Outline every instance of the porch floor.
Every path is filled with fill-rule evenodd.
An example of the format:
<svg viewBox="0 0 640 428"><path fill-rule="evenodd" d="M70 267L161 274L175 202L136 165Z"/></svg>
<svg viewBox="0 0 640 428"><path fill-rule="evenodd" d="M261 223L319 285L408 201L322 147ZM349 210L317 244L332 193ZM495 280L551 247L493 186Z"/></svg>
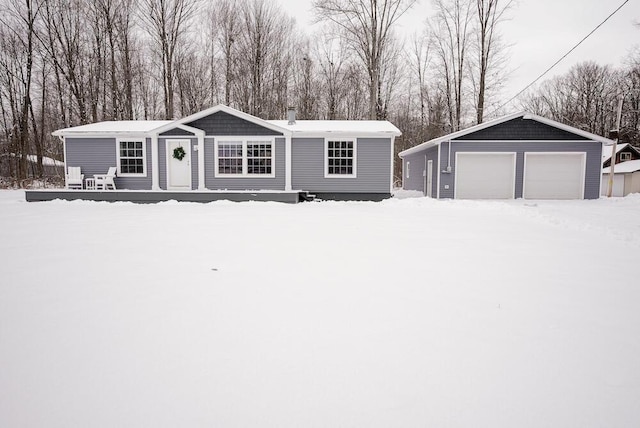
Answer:
<svg viewBox="0 0 640 428"><path fill-rule="evenodd" d="M199 202L204 203L222 200L238 202L249 201L268 201L288 203L299 203L308 192L302 191L217 191L213 190L205 191L183 191L117 190L106 191L86 190L49 189L45 190L25 190L26 202L52 201L57 199L70 201L75 200L82 200L116 202L154 203L174 200L184 202Z"/></svg>

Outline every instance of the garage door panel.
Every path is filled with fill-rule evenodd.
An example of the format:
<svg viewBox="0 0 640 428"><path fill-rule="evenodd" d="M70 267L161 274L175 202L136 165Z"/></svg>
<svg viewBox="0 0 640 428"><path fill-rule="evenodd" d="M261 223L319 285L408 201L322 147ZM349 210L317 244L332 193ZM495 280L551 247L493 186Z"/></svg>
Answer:
<svg viewBox="0 0 640 428"><path fill-rule="evenodd" d="M515 170L515 153L469 153L457 152L456 157L456 176L455 193L457 199L510 199L514 197Z"/></svg>
<svg viewBox="0 0 640 428"><path fill-rule="evenodd" d="M584 194L585 153L525 153L525 164L523 198L528 199L582 199Z"/></svg>

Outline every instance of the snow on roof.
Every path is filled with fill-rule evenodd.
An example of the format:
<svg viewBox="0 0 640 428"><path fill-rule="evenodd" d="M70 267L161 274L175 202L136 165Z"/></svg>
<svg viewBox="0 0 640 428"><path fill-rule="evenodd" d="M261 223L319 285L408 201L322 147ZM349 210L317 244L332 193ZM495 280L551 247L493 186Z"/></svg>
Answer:
<svg viewBox="0 0 640 428"><path fill-rule="evenodd" d="M58 130L53 132L53 136L81 134L116 134L139 133L146 133L162 126L174 122L169 120L128 120L126 121L106 121L72 127Z"/></svg>
<svg viewBox="0 0 640 428"><path fill-rule="evenodd" d="M612 150L613 146L611 145L603 145L602 157L602 161L604 162L610 159L612 155ZM628 143L620 143L622 144L617 144L616 154L618 153L627 146L628 146Z"/></svg>
<svg viewBox="0 0 640 428"><path fill-rule="evenodd" d="M400 130L391 123L387 121L363 120L296 120L295 124L289 125L287 120L268 120L267 122L282 128L289 130L293 133L315 133L319 134L328 133L332 134L349 133L369 134L380 133L397 136L401 135Z"/></svg>
<svg viewBox="0 0 640 428"><path fill-rule="evenodd" d="M637 171L640 171L640 160L633 160L629 161L626 161L615 164L614 173L629 173ZM607 167L602 170L603 173L610 173L611 167Z"/></svg>

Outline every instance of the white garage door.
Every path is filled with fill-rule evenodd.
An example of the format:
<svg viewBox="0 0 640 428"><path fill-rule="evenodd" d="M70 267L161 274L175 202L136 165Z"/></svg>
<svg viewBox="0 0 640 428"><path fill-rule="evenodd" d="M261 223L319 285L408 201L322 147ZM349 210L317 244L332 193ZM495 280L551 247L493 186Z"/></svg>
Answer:
<svg viewBox="0 0 640 428"><path fill-rule="evenodd" d="M574 153L525 153L523 198L528 199L582 199L584 195L584 185L586 152Z"/></svg>
<svg viewBox="0 0 640 428"><path fill-rule="evenodd" d="M489 153L457 152L456 156L455 181L455 198L460 199L509 199L514 198L515 180L515 169L516 153Z"/></svg>

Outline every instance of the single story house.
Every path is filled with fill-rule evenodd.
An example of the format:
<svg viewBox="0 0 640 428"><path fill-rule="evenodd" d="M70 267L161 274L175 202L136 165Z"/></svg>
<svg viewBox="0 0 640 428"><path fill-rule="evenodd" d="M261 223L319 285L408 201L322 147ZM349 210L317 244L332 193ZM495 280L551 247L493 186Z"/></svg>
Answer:
<svg viewBox="0 0 640 428"><path fill-rule="evenodd" d="M169 197L185 200L208 200L201 194L227 194L217 199L234 199L228 195L244 193L244 197L236 200L255 199L245 196L250 192L274 195L304 191L323 199L345 199L378 200L390 197L393 180L394 139L402 133L389 121L324 120L295 120L295 110L289 109L287 120L265 120L223 105L219 105L178 120L168 121L109 121L61 129L53 132L64 141L65 167L80 167L84 177L107 173L110 167L117 167L115 182L116 193L93 192L89 199L100 199L99 193L110 200L132 200L132 195L119 190L147 192L146 201L165 200ZM187 197L185 193L200 194L200 197Z"/></svg>
<svg viewBox="0 0 640 428"><path fill-rule="evenodd" d="M422 191L427 197L465 199L595 199L599 197L602 165L602 144L611 144L611 140L532 114L521 112L509 115L431 140L403 151L399 155L402 160L404 189Z"/></svg>
<svg viewBox="0 0 640 428"><path fill-rule="evenodd" d="M640 159L621 162L615 165L614 172L614 178L612 192L612 196L625 196L632 193L640 193ZM601 195L607 195L608 191L608 184L611 168L610 165L603 169L601 191Z"/></svg>

